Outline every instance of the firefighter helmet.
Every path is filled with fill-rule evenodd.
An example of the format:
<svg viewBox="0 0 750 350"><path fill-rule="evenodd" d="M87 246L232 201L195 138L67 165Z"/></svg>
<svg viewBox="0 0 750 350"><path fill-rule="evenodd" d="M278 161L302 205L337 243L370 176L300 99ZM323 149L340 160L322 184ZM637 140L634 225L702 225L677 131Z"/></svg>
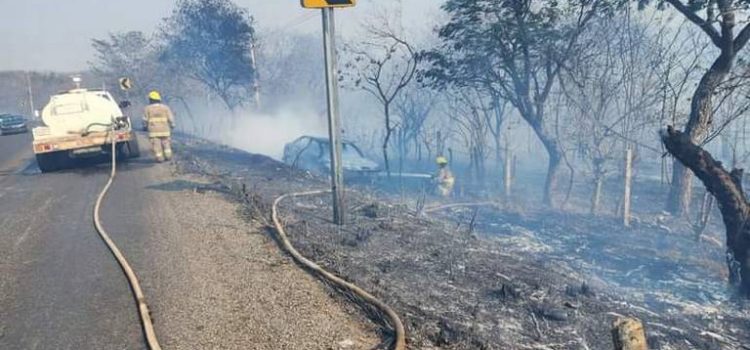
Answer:
<svg viewBox="0 0 750 350"><path fill-rule="evenodd" d="M154 90L149 93L148 98L151 100L157 101L161 101L161 96L159 92L155 90Z"/></svg>

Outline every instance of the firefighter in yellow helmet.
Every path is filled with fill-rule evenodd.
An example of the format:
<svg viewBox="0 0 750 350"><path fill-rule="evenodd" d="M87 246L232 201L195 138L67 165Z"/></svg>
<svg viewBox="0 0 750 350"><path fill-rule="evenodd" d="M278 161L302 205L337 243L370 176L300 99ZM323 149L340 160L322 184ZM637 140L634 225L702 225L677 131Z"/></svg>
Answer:
<svg viewBox="0 0 750 350"><path fill-rule="evenodd" d="M159 92L154 90L148 94L149 104L145 109L144 114L144 121L147 127L148 135L152 145L152 149L157 162L161 162L171 159L173 154L171 146L171 130L175 125L173 113L169 107L163 103Z"/></svg>
<svg viewBox="0 0 750 350"><path fill-rule="evenodd" d="M455 178L448 166L448 160L444 156L440 156L436 158L436 162L439 168L437 173L434 177L438 194L444 197L447 197L451 195L455 182Z"/></svg>

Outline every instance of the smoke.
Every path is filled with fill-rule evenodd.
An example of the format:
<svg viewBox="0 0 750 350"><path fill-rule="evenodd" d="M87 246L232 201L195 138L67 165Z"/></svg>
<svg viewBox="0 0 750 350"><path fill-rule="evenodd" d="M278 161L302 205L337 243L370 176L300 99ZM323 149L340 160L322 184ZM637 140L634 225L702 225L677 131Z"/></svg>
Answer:
<svg viewBox="0 0 750 350"><path fill-rule="evenodd" d="M230 146L253 153L266 155L279 160L282 158L284 145L303 135L322 136L327 135L327 127L324 119L314 113L308 112L300 112L284 111L272 115L248 113L236 123L235 128L224 132L225 143Z"/></svg>
<svg viewBox="0 0 750 350"><path fill-rule="evenodd" d="M190 114L186 112L182 116L178 115L178 125L182 125L181 129L186 132L218 143L253 153L266 155L278 160L282 159L284 146L288 143L303 135L318 136L327 136L327 126L325 117L308 110L293 108L282 109L272 113L260 113L250 110L238 111L231 113L221 108L207 106L207 108L192 109Z"/></svg>

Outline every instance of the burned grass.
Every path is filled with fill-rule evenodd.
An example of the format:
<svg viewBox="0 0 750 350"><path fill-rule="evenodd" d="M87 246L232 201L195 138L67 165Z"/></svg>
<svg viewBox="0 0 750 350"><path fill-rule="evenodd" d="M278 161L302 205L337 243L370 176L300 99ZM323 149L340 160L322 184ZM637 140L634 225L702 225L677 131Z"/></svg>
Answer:
<svg viewBox="0 0 750 350"><path fill-rule="evenodd" d="M747 349L750 342L750 316L745 305L726 294L721 274L723 259L720 248L708 248L686 237L664 231L662 222L640 223L633 229L623 230L612 220L545 212L520 214L494 209L450 209L425 218L410 208L360 191L347 193L348 224L340 228L331 223L328 196L292 199L282 204L281 214L293 243L305 255L384 300L400 314L407 328L410 349L613 349L609 328L621 316L636 316L645 322L651 349ZM181 171L206 173L233 189L233 193L247 204L249 215L262 221L272 200L279 194L326 187L325 182L290 169L269 159L209 144L192 142L179 145L187 156L178 163Z"/></svg>

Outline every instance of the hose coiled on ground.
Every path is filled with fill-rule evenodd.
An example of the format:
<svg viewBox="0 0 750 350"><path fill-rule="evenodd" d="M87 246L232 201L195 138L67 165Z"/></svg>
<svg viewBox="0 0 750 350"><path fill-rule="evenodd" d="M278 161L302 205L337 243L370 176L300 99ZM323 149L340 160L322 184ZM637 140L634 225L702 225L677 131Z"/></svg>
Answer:
<svg viewBox="0 0 750 350"><path fill-rule="evenodd" d="M393 328L395 333L395 340L392 350L405 350L405 329L399 317L392 308L366 291L355 285L327 271L317 264L306 258L296 250L289 240L282 224L279 218L278 209L279 203L287 198L317 195L331 192L327 190L314 191L286 194L279 197L274 201L272 208L272 219L284 249L299 263L303 265L337 286L350 291L368 303L374 306L386 315L390 324Z"/></svg>

